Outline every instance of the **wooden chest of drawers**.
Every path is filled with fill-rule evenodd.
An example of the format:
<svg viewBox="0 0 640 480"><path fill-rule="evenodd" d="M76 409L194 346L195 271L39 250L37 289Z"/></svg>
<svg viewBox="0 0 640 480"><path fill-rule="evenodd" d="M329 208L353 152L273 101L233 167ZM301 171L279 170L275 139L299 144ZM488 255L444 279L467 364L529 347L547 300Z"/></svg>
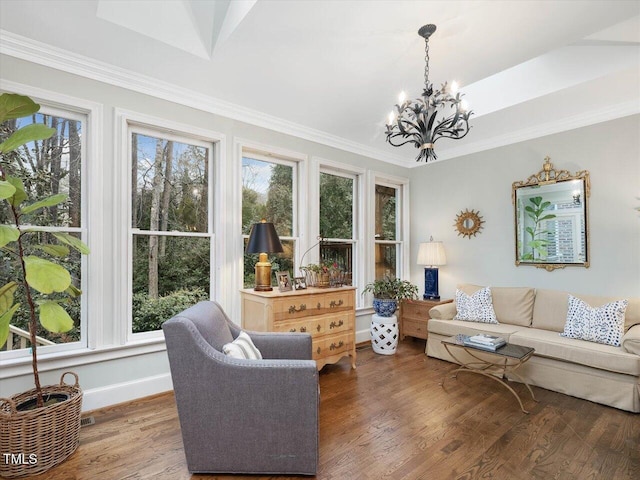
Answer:
<svg viewBox="0 0 640 480"><path fill-rule="evenodd" d="M317 363L318 370L328 363L335 363L345 356L350 356L352 368L355 368L356 355L355 346L355 287L341 287L339 288L312 288L287 292L257 292L251 289L241 289L242 309L242 327L246 330L284 332L299 332L312 334L313 358Z"/></svg>
<svg viewBox="0 0 640 480"><path fill-rule="evenodd" d="M435 306L442 304L451 302L453 300L407 300L402 302L400 318L400 329L401 341L406 336L410 336L423 339L427 339L428 333L427 328L428 320L430 319L429 310Z"/></svg>

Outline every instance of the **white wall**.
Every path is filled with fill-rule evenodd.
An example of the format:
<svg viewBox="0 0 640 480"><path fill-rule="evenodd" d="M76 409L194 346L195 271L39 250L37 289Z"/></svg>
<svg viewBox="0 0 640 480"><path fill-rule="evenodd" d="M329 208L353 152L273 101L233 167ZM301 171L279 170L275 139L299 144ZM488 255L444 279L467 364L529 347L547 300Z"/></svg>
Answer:
<svg viewBox="0 0 640 480"><path fill-rule="evenodd" d="M412 280L422 289L424 285L423 267L415 264L419 242L429 241L429 235L444 242L448 264L440 269L440 297L454 298L457 283L472 283L497 286L527 286L565 290L577 293L640 297L640 212L634 209L640 206L640 116L636 115L421 167L412 172L411 197ZM591 195L589 199L590 247L590 268L570 267L550 272L530 266L515 266L514 227L514 213L511 198L512 182L527 178L541 170L547 154L556 169L564 169L574 173L580 170L589 170L591 179ZM457 214L464 209L478 209L485 222L480 233L471 238L459 236L453 225Z"/></svg>

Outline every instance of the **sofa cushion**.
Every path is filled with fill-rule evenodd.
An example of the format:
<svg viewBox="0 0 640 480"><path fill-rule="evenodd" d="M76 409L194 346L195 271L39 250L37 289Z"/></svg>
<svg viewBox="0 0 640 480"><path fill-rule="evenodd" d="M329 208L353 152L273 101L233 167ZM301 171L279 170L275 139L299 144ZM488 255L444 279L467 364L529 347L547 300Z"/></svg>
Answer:
<svg viewBox="0 0 640 480"><path fill-rule="evenodd" d="M533 311L535 296L535 289L528 287L491 287L491 291L494 311L498 322L523 326L530 326L532 321ZM469 295L474 293L484 287L470 284L458 285L458 288Z"/></svg>
<svg viewBox="0 0 640 480"><path fill-rule="evenodd" d="M503 337L508 341L510 335L522 329L522 327L505 324L476 323L472 322L456 320L448 320L430 319L428 323L428 332L445 336L454 336L458 334L471 335L475 335L481 333L486 333Z"/></svg>
<svg viewBox="0 0 640 480"><path fill-rule="evenodd" d="M638 376L640 375L640 356L626 352L623 348L575 339L566 338L553 331L530 328L523 328L509 336L509 342L519 345L531 347L535 349L534 355L566 361L584 365L608 371Z"/></svg>
<svg viewBox="0 0 640 480"><path fill-rule="evenodd" d="M535 328L546 330L551 330L563 333L568 311L568 292L545 289L537 289L535 295L535 301L533 311L533 320L531 325ZM629 303L625 313L625 331L635 324L640 324L640 298L628 299ZM578 294L571 294L584 301L593 307L598 307L610 302L622 299L622 296L616 297L608 297Z"/></svg>
<svg viewBox="0 0 640 480"><path fill-rule="evenodd" d="M491 292L489 287L485 287L470 295L460 290L456 290L456 304L457 312L454 319L475 322L497 324L498 322L493 308Z"/></svg>
<svg viewBox="0 0 640 480"><path fill-rule="evenodd" d="M592 307L585 302L569 294L568 299L569 306L566 323L561 336L580 339L615 346L620 346L622 337L624 333L624 325L625 311L628 304L628 300L620 300L608 303L599 307Z"/></svg>

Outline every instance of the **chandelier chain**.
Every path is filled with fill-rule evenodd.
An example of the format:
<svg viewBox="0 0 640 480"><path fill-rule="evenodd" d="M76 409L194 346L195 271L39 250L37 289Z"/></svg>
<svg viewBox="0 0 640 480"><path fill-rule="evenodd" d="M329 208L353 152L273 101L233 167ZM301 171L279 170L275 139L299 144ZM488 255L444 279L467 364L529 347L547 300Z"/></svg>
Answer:
<svg viewBox="0 0 640 480"><path fill-rule="evenodd" d="M425 68L424 72L425 88L428 88L429 65L429 46L428 39L425 39Z"/></svg>

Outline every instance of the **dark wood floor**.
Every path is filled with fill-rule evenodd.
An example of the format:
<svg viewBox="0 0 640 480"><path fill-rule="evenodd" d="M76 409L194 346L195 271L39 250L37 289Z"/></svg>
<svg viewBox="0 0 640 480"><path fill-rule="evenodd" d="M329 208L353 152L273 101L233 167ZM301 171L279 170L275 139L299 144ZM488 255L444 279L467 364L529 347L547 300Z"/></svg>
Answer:
<svg viewBox="0 0 640 480"><path fill-rule="evenodd" d="M429 480L454 479L640 479L640 416L538 388L533 388L539 403L532 401L522 384L512 384L531 413L524 414L511 394L497 383L478 375L463 374L457 379L447 379L444 388L438 385L452 368L453 364L425 357L423 341L408 339L401 343L395 356L380 356L367 347L358 350L357 370L352 371L346 358L336 365L327 365L321 373L320 462L317 479L330 480L424 479ZM186 466L173 394L157 396L92 412L97 424L82 428L80 446L77 452L60 466L36 478L59 479L177 479L286 478L292 477L270 477L189 475Z"/></svg>

